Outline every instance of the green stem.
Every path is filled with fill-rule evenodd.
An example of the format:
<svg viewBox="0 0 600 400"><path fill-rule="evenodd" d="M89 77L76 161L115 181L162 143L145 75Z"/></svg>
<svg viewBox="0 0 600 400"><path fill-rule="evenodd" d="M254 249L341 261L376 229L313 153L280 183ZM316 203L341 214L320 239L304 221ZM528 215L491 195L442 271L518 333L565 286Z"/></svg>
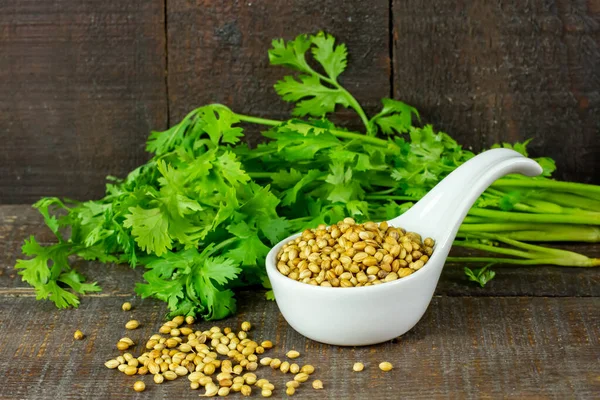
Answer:
<svg viewBox="0 0 600 400"><path fill-rule="evenodd" d="M465 241L454 241L453 246L468 248L485 251L492 252L500 254L509 255L525 258L535 258L535 255L530 254L526 252L522 251L505 248L478 243Z"/></svg>
<svg viewBox="0 0 600 400"><path fill-rule="evenodd" d="M533 188L544 188L560 190L568 192L578 192L587 195L595 195L591 198L598 198L600 195L600 186L573 182L564 182L547 179L540 179L508 178L502 178L495 181L492 185L492 187L525 187L530 189Z"/></svg>
<svg viewBox="0 0 600 400"><path fill-rule="evenodd" d="M213 254L232 243L241 239L237 237L232 237L230 238L225 240L221 242L215 246L211 249L209 254Z"/></svg>
<svg viewBox="0 0 600 400"><path fill-rule="evenodd" d="M600 266L600 258L589 258L585 261L576 263L574 262L559 260L552 258L544 258L524 260L519 259L507 258L481 257L448 257L446 261L456 263L494 263L496 267L502 264L533 265L552 265L570 267L596 267Z"/></svg>
<svg viewBox="0 0 600 400"><path fill-rule="evenodd" d="M247 175L251 177L249 178L256 179L267 179L271 178L273 173L269 172L247 172Z"/></svg>
<svg viewBox="0 0 600 400"><path fill-rule="evenodd" d="M557 241L586 242L595 243L600 242L600 229L593 226L550 224L524 223L502 223L464 223L460 226L459 233L485 233L502 232L502 236L519 241L531 241L538 242Z"/></svg>
<svg viewBox="0 0 600 400"><path fill-rule="evenodd" d="M306 128L301 131L307 132L310 129L324 132L326 131L339 138L352 140L356 140L375 145L381 147L390 148L397 150L397 146L393 143L379 138L367 136L363 134L348 131L327 129L313 126L307 123L303 123L298 120L292 123L302 125ZM275 120L249 116L236 113L236 116L242 121L250 123L271 126L277 126L282 124L285 122Z"/></svg>
<svg viewBox="0 0 600 400"><path fill-rule="evenodd" d="M389 195L368 195L364 197L367 200L393 200L412 201L417 201L420 199L411 196Z"/></svg>
<svg viewBox="0 0 600 400"><path fill-rule="evenodd" d="M528 197L549 201L562 206L579 208L590 211L600 211L600 202L593 199L572 194L552 191L542 191L538 192L534 191L527 192Z"/></svg>
<svg viewBox="0 0 600 400"><path fill-rule="evenodd" d="M369 128L369 120L366 115L363 109L355 98L343 87L334 79L332 79L316 71L307 65L309 72L317 76L322 80L328 83L333 86L341 92L345 96L349 103L352 108L356 111L364 125L368 136L374 135L374 132L371 132Z"/></svg>
<svg viewBox="0 0 600 400"><path fill-rule="evenodd" d="M284 122L280 121L269 119L250 116L236 113L234 114L242 121L255 124L271 126L277 126L283 123Z"/></svg>
<svg viewBox="0 0 600 400"><path fill-rule="evenodd" d="M469 211L469 215L485 217L492 219L504 221L521 222L554 223L574 224L595 225L600 225L600 216L578 215L566 214L568 215L552 214L522 213L482 209L480 208L474 207Z"/></svg>
<svg viewBox="0 0 600 400"><path fill-rule="evenodd" d="M346 96L349 101L351 107L356 111L364 125L368 136L372 137L376 133L369 130L369 120L366 115L363 109L358 102L349 92L336 82L334 85L337 85L338 89L342 91Z"/></svg>
<svg viewBox="0 0 600 400"><path fill-rule="evenodd" d="M494 263L496 268L502 264L533 265L553 265L569 267L596 267L600 266L600 259L596 258L588 258L588 261L581 263L575 263L565 262L551 258L530 259L526 260L507 258L481 257L448 257L446 261L453 263Z"/></svg>
<svg viewBox="0 0 600 400"><path fill-rule="evenodd" d="M526 251L528 255L523 257L538 260L537 264L550 264L564 266L600 266L600 258L590 258L584 255L575 252L559 249L530 244L511 239L502 235L481 233L479 234L474 234L473 237L499 241L510 246ZM495 252L505 254L508 249L494 246L487 246L486 251Z"/></svg>

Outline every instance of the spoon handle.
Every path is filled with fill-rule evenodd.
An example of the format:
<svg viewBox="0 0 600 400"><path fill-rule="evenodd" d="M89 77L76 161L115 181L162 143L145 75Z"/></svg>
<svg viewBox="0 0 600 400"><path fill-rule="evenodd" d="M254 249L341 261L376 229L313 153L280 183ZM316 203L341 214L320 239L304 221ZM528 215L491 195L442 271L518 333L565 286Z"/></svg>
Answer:
<svg viewBox="0 0 600 400"><path fill-rule="evenodd" d="M541 173L542 169L538 163L510 149L492 149L479 154L463 164L451 173L437 185L415 205L403 215L388 222L394 226L411 222L418 222L426 231L444 241L453 240L462 222L469 210L482 193L497 179L511 173L520 173L527 176L535 176Z"/></svg>

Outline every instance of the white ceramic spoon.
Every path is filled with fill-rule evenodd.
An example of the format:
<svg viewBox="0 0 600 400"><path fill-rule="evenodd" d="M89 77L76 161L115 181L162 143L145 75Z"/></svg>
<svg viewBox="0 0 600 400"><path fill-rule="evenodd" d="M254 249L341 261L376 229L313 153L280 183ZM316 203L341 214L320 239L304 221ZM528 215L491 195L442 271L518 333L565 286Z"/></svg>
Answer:
<svg viewBox="0 0 600 400"><path fill-rule="evenodd" d="M430 237L435 240L434 250L430 259L422 269L402 279L374 286L350 288L320 287L299 282L282 275L276 268L276 255L284 244L301 234L292 235L278 244L269 252L266 261L266 269L271 282L277 304L285 319L296 331L309 338L323 343L346 346L374 344L390 340L407 332L421 319L430 302L448 254L459 227L470 208L476 200L496 179L511 173L519 173L529 176L539 175L543 170L536 162L508 149L494 149L479 154L452 172L406 213L389 221L388 225L419 233L423 238Z"/></svg>

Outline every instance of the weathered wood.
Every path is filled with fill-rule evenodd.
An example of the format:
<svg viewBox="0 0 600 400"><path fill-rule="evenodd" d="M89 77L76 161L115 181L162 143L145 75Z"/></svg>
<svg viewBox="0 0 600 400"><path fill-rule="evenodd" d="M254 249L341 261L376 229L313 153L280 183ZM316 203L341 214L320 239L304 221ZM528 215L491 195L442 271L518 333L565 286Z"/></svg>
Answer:
<svg viewBox="0 0 600 400"><path fill-rule="evenodd" d="M301 399L382 398L420 398L424 399L451 398L593 398L600 388L597 367L600 356L600 319L598 298L561 299L551 298L466 298L436 297L424 317L415 328L398 340L381 345L357 348L345 348L323 345L306 339L291 329L278 312L275 303L264 300L260 294L242 294L240 312L236 317L215 323L203 322L196 325L202 330L214 325L238 327L242 320L250 320L255 327L251 333L253 338L274 340L276 347L264 355L284 358L285 350L296 349L301 352L300 364L310 363L316 367L314 377L323 380L326 389L318 392L310 387L310 381L299 388L297 395ZM53 399L116 398L133 397L132 384L138 378L146 382L147 390L139 398L149 399L192 398L199 393L190 391L186 377L156 386L149 375L134 378L104 367L103 362L120 354L115 348L116 341L125 335L140 343L158 330L165 311L164 305L154 301L133 301L133 311L125 313L119 309L125 298L86 298L78 310L57 311L49 304L42 304L31 298L4 298L0 302L0 323L2 327L0 369L5 372L0 391L1 398ZM283 398L283 383L291 378L262 366L256 374L271 380L276 385L275 398ZM137 331L125 331L124 324L130 318L138 318L142 324ZM390 373L382 373L376 366L383 361L393 362L394 368ZM362 361L367 367L362 373L352 372L352 363ZM74 341L72 335L77 328L86 334L84 341ZM131 353L140 354L139 344Z"/></svg>
<svg viewBox="0 0 600 400"><path fill-rule="evenodd" d="M471 295L476 296L595 296L600 297L600 268L529 267L493 266L498 275L484 289L472 282L468 282L463 272L463 266L453 266L447 265L444 270L439 282L436 294L440 295L455 296ZM17 275L13 267L17 259L22 257L20 250L23 240L33 235L43 244L53 243L53 235L43 224L43 220L37 211L28 206L18 205L10 206L2 205L0 209L0 292L7 294L32 296L33 292ZM142 281L143 268L133 270L126 265L112 265L108 266L97 263L79 261L76 268L91 280L99 282L103 289L102 295L114 294L119 295L133 294L134 283ZM562 246L568 249L594 257L600 257L600 246L596 244ZM466 255L462 249L456 249L452 252L461 255Z"/></svg>
<svg viewBox="0 0 600 400"><path fill-rule="evenodd" d="M600 184L600 142L597 135L600 130L600 13L596 2L558 0L548 1L529 1L513 0L486 2L445 0L441 1L399 0L393 2L394 96L415 106L421 111L425 121L450 134L463 144L479 150L500 141L513 142L533 138L530 148L532 156L549 156L557 160L559 178Z"/></svg>
<svg viewBox="0 0 600 400"><path fill-rule="evenodd" d="M166 127L166 109L164 5L163 0L105 1L90 1L49 0L45 1L0 1L0 124L1 128L0 153L0 203L31 203L43 196L56 195L82 199L100 196L104 191L104 179L107 174L122 176L145 160L144 143L150 129Z"/></svg>
<svg viewBox="0 0 600 400"><path fill-rule="evenodd" d="M367 11L363 2L355 0L342 2L329 0L291 1L202 1L170 0L167 4L169 98L171 123L178 121L194 107L216 102L230 106L236 112L277 119L289 119L291 107L279 98L272 85L291 70L269 66L267 52L273 39L282 38L289 40L302 33L314 33L325 30L347 44L350 52L348 69L339 80L371 113L379 108L379 99L390 95L390 67L388 35L389 1L378 0L370 2ZM348 126L359 127L361 122L349 111L341 111L338 121ZM259 141L257 128L251 129L248 142Z"/></svg>

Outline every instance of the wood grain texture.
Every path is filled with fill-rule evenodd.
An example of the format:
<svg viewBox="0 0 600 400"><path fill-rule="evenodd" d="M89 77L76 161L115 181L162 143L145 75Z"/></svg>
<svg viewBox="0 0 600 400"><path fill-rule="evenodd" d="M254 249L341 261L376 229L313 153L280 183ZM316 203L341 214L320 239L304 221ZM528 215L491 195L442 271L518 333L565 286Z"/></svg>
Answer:
<svg viewBox="0 0 600 400"><path fill-rule="evenodd" d="M344 348L320 344L306 339L291 329L279 314L275 303L264 300L259 293L241 295L241 310L236 317L216 323L201 322L195 326L205 330L214 325L238 327L242 320L250 320L255 327L252 338L273 340L277 347L264 355L282 357L288 349L301 351L300 364L310 363L316 367L314 377L323 380L325 389L319 392L309 386L312 380L300 387L296 395L298 399L368 399L391 398L432 399L470 399L493 398L538 399L593 398L600 389L600 376L597 367L600 357L600 319L598 298L576 299L530 298L466 298L436 297L423 318L414 329L399 339L380 345L356 348ZM131 388L136 378L105 368L103 362L120 354L115 348L115 342L126 334L139 343L157 331L165 311L164 305L154 301L133 301L134 309L126 313L120 310L120 304L128 298L95 298L84 299L79 310L58 311L31 298L0 298L1 349L0 369L6 372L0 390L2 399L87 399L129 398L152 399L195 398L199 392L191 392L186 378L156 386L149 375L138 377L148 385L144 394L135 394ZM262 366L256 373L276 384L274 398L284 398L283 385L291 377ZM136 331L125 331L124 324L130 318L138 318L142 325ZM390 373L382 373L376 366L383 361L393 362L394 368ZM365 372L355 373L350 368L356 360L366 364ZM84 341L74 341L72 335L77 328L86 334ZM135 347L132 352L137 356L141 351Z"/></svg>
<svg viewBox="0 0 600 400"><path fill-rule="evenodd" d="M557 178L600 184L600 9L596 1L540 0L529 1L513 0L486 2L446 0L431 2L417 0L393 1L394 96L421 109L425 121L448 133L461 143L479 150L499 141L513 142L533 138L530 148L532 156L549 156L557 160L558 168Z"/></svg>
<svg viewBox="0 0 600 400"><path fill-rule="evenodd" d="M493 266L498 275L482 289L476 283L468 282L464 274L462 265L447 265L444 269L435 294L447 296L542 296L559 297L568 296L587 297L591 296L600 297L600 268L530 267ZM20 249L25 239L33 234L41 244L53 243L53 234L44 226L42 217L31 207L20 205L0 205L0 292L9 295L34 296L33 290L20 279L13 267L17 259L22 257ZM126 265L105 265L94 262L78 261L75 265L90 281L97 281L104 291L99 296L118 295L133 295L134 283L142 281L143 267L133 270ZM561 246L567 249L580 252L591 257L600 257L600 245L596 244ZM453 249L453 255L469 255L462 249Z"/></svg>
<svg viewBox="0 0 600 400"><path fill-rule="evenodd" d="M145 160L144 143L150 130L164 128L166 121L164 2L159 0L107 1L0 1L0 203L31 203L43 196L57 195L81 199L101 196L104 191L104 177L109 174L122 176Z"/></svg>
<svg viewBox="0 0 600 400"><path fill-rule="evenodd" d="M273 88L273 84L291 71L283 68L269 66L267 52L273 39L282 38L289 40L302 33L314 33L324 29L348 45L350 55L348 68L339 81L371 112L379 108L379 99L390 95L390 66L388 34L389 2L381 0L372 1L366 9L364 3L356 0L342 2L330 0L289 1L215 1L169 0L167 4L169 94L171 123L178 121L193 108L215 102L229 106L236 112L273 119L289 119L291 107L278 97ZM341 111L337 121L347 126L360 127L360 122L351 111ZM250 143L259 140L258 130L256 126L246 138Z"/></svg>

